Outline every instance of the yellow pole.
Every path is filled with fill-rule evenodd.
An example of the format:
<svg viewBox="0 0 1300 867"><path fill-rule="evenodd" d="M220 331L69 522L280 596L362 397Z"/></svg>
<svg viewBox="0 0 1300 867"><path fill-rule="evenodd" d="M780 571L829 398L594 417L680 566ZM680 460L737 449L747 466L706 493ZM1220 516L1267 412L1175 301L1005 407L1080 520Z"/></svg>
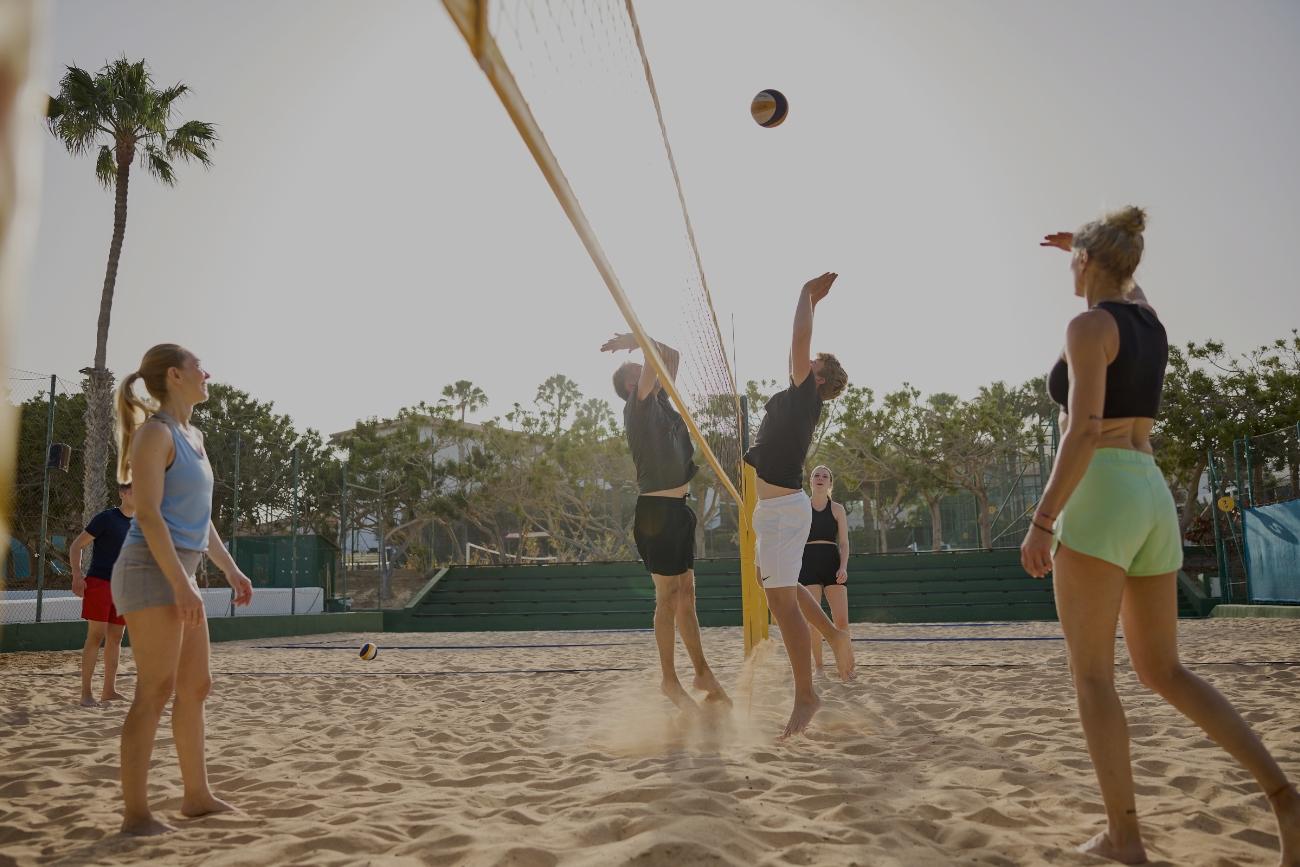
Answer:
<svg viewBox="0 0 1300 867"><path fill-rule="evenodd" d="M744 463L742 473L741 537L740 541L744 651L746 659L758 643L768 638L769 613L765 594L760 584L756 560L756 539L752 522L754 509L757 501L756 490L756 473L752 466Z"/></svg>

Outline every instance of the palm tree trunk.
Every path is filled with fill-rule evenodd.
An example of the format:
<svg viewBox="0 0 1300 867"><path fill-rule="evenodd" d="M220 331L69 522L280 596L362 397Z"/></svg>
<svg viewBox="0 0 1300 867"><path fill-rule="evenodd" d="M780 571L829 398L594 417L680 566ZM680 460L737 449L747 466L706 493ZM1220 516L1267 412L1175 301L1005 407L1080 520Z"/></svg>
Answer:
<svg viewBox="0 0 1300 867"><path fill-rule="evenodd" d="M117 149L117 169L115 187L114 226L102 292L97 328L94 365L85 371L86 413L85 419L86 433L83 484L83 520L87 522L107 505L106 467L110 460L113 416L113 375L106 367L106 353L113 298L126 225L130 167L134 154L134 146L120 144Z"/></svg>

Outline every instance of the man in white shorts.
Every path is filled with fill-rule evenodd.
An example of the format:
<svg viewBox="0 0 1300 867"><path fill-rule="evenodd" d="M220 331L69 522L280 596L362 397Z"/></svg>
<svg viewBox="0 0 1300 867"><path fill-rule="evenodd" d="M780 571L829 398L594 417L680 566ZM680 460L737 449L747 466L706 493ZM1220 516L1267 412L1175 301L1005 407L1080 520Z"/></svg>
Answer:
<svg viewBox="0 0 1300 867"><path fill-rule="evenodd" d="M839 396L847 385L847 375L836 358L825 352L810 360L814 308L825 298L838 275L828 272L808 282L801 290L795 314L789 364L791 385L768 400L755 443L743 459L756 469L758 502L754 514L759 578L780 630L791 664L795 687L794 708L781 738L804 731L821 705L812 684L809 622L827 639L835 654L838 673L845 680L853 677L854 662L849 631L838 629L798 580L812 519L811 502L803 488L803 465L825 402Z"/></svg>

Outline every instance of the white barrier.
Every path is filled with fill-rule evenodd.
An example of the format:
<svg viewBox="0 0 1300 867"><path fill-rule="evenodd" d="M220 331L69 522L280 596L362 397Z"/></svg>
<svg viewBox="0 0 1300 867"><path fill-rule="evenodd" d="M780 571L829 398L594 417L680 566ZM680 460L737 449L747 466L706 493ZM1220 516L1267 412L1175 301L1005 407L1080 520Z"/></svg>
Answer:
<svg viewBox="0 0 1300 867"><path fill-rule="evenodd" d="M292 590L277 588L255 588L250 606L234 608L233 616L262 616L290 614ZM65 590L45 591L42 603L42 622L48 622L80 620L82 599ZM36 591L9 591L0 596L0 623L30 623L35 621L36 605ZM227 588L201 589L207 618L219 618L231 616L231 590ZM324 609L324 591L320 587L298 588L293 609L296 614L311 614L322 613Z"/></svg>

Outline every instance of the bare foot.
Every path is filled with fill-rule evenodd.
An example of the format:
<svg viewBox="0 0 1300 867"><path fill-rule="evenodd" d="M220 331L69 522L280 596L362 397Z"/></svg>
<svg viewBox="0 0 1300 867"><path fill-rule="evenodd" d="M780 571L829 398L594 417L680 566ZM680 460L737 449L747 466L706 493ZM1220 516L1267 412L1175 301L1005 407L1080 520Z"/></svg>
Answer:
<svg viewBox="0 0 1300 867"><path fill-rule="evenodd" d="M1281 849L1280 867L1300 867L1300 795L1294 785L1288 785L1286 788L1270 797L1270 803L1273 808L1278 825Z"/></svg>
<svg viewBox="0 0 1300 867"><path fill-rule="evenodd" d="M731 700L718 680L711 670L706 670L704 673L696 676L693 683L695 689L706 693L705 703L719 703L729 707L733 706Z"/></svg>
<svg viewBox="0 0 1300 867"><path fill-rule="evenodd" d="M856 665L853 652L852 641L849 630L838 630L834 639L829 639L835 658L837 671L841 680L850 681L854 679Z"/></svg>
<svg viewBox="0 0 1300 867"><path fill-rule="evenodd" d="M136 818L124 817L121 829L121 833L137 836L155 836L171 832L175 829L149 815L145 816Z"/></svg>
<svg viewBox="0 0 1300 867"><path fill-rule="evenodd" d="M1147 857L1142 843L1138 841L1122 847L1114 845L1111 841L1106 831L1099 833L1085 843L1078 846L1075 850L1082 853L1095 855L1125 864L1147 864Z"/></svg>
<svg viewBox="0 0 1300 867"><path fill-rule="evenodd" d="M83 707L96 707L100 705L91 695L83 695L80 700L79 704Z"/></svg>
<svg viewBox="0 0 1300 867"><path fill-rule="evenodd" d="M188 818L195 818L207 815L237 811L234 806L210 794L203 798L197 798L193 800L183 799L180 812L184 816Z"/></svg>
<svg viewBox="0 0 1300 867"><path fill-rule="evenodd" d="M119 701L124 701L127 699L115 690L114 691L101 695L100 702Z"/></svg>
<svg viewBox="0 0 1300 867"><path fill-rule="evenodd" d="M665 680L661 684L661 692L666 697L680 710L688 712L698 711L699 707L691 696L685 692L679 681L675 680L669 681Z"/></svg>
<svg viewBox="0 0 1300 867"><path fill-rule="evenodd" d="M778 740L785 740L804 731L820 708L821 704L819 699L814 695L810 701L802 701L796 700L791 716L784 731Z"/></svg>

